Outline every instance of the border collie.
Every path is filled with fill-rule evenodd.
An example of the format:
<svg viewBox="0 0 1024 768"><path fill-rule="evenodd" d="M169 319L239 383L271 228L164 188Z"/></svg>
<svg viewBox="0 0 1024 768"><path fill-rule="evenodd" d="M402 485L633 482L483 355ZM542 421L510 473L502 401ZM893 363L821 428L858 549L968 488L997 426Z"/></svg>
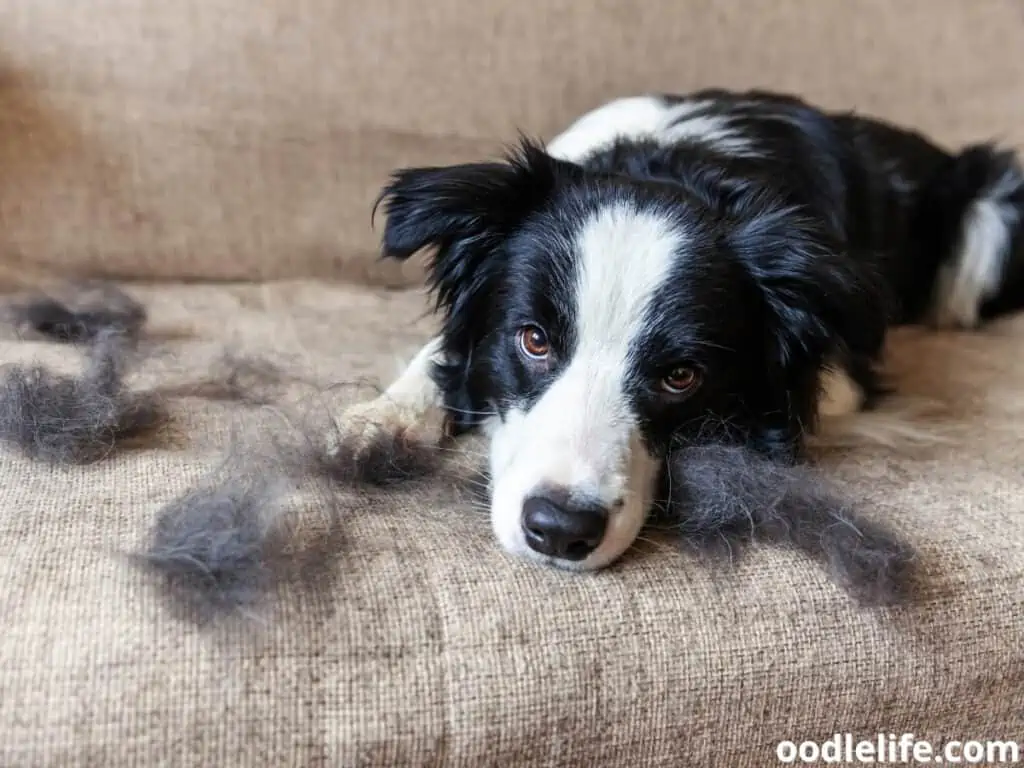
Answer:
<svg viewBox="0 0 1024 768"><path fill-rule="evenodd" d="M658 497L666 457L672 447L712 440L746 444L780 462L798 462L823 400L839 387L857 395L849 410L866 409L884 389L877 371L886 331L899 323L971 330L992 317L1024 307L1024 173L1013 154L981 143L951 154L917 133L853 114L827 113L793 97L765 92L706 90L686 96L650 95L615 100L587 113L545 146L524 138L502 161L397 170L383 191L383 256L403 260L429 247L429 285L436 298L441 330L379 398L352 408L343 419L343 436L437 440L442 431L480 429L488 436L491 522L501 547L513 554L567 569L592 570L608 565L630 548Z"/></svg>

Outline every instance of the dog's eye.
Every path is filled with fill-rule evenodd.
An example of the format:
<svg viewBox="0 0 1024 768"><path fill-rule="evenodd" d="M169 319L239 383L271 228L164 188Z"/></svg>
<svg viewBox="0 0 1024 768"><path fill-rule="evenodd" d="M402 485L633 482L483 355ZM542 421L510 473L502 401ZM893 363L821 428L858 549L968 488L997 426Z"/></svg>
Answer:
<svg viewBox="0 0 1024 768"><path fill-rule="evenodd" d="M687 366L677 366L661 379L660 383L660 387L664 392L674 395L684 394L694 388L699 383L700 377L699 371L695 368Z"/></svg>
<svg viewBox="0 0 1024 768"><path fill-rule="evenodd" d="M550 344L547 335L543 329L538 326L530 324L522 327L518 332L517 336L520 349L529 358L540 360L546 358L550 351Z"/></svg>

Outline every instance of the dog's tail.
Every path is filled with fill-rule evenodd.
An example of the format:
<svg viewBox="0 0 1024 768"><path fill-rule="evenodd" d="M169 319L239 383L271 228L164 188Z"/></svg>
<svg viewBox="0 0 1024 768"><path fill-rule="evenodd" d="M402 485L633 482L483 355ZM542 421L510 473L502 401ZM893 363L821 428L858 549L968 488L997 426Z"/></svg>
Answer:
<svg viewBox="0 0 1024 768"><path fill-rule="evenodd" d="M933 308L935 324L941 328L973 329L985 320L1024 308L1024 169L1014 153L985 144L966 147L930 184L925 196L931 201L929 227L951 227L950 236L942 239L953 245L943 257L936 281Z"/></svg>

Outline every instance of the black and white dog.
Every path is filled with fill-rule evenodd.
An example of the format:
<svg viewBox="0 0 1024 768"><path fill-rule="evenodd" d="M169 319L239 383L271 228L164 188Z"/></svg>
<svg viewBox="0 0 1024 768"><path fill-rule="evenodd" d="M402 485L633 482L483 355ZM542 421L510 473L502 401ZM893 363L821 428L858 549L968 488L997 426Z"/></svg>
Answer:
<svg viewBox="0 0 1024 768"><path fill-rule="evenodd" d="M1024 307L1024 173L1013 155L982 144L951 155L919 135L858 115L825 113L792 96L707 90L684 97L651 95L613 101L585 115L545 146L525 140L504 161L399 170L384 190L384 256L403 260L428 247L435 251L428 270L442 328L382 396L347 412L343 434L368 439L381 432L434 440L444 428L481 428L489 438L492 525L507 552L569 569L595 570L614 561L633 543L655 500L669 449L702 439L745 443L783 463L795 461L830 389L853 386L859 410L882 391L876 368L888 327L903 323L972 329L990 317Z"/></svg>

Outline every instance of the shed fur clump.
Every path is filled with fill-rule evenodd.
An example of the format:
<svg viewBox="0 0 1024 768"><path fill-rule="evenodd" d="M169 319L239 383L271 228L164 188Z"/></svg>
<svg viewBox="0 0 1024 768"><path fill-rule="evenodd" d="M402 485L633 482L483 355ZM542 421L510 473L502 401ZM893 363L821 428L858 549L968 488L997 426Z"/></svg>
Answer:
<svg viewBox="0 0 1024 768"><path fill-rule="evenodd" d="M825 565L833 579L864 605L892 605L907 598L915 555L912 549L887 527L866 518L811 466L781 466L746 448L723 445L703 445L680 449L670 456L667 512L685 539L702 547L743 542L756 539L792 545Z"/></svg>

